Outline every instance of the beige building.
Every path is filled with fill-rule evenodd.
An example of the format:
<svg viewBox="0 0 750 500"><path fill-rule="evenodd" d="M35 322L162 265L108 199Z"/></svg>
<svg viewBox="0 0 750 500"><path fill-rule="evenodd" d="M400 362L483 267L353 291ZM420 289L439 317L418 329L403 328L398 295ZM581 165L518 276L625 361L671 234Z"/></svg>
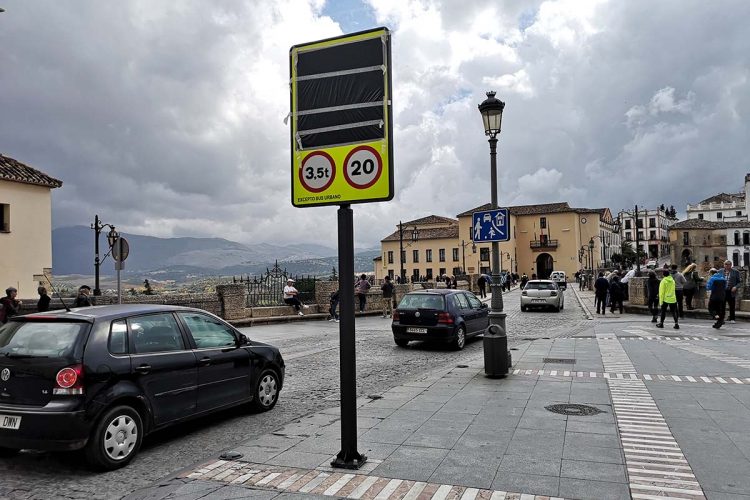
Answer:
<svg viewBox="0 0 750 500"><path fill-rule="evenodd" d="M701 271L706 272L712 267L720 268L725 260L732 260L737 267L746 267L744 255L737 249L742 248L744 253L745 247L742 243L742 231L748 230L747 261L750 262L750 229L745 221L731 221L723 222L700 219L688 219L676 223L670 227L671 256L672 262L685 266L689 263L695 262ZM732 235L732 239L728 239L728 233ZM735 231L738 236L735 241Z"/></svg>
<svg viewBox="0 0 750 500"><path fill-rule="evenodd" d="M50 272L52 265L51 230L51 189L62 187L62 182L11 158L0 155L0 292L11 286L18 288L18 296L22 298L36 297L39 275Z"/></svg>
<svg viewBox="0 0 750 500"><path fill-rule="evenodd" d="M588 267L592 261L595 267L603 266L608 256L619 250L619 235L614 233L614 222L609 209L572 208L566 202L509 207L511 240L499 244L501 270L547 277L554 270L563 270L571 277L580 267ZM491 209L489 203L457 215L457 220L435 215L403 223L401 227L381 241L382 255L375 262L375 275L380 279L387 275L395 278L400 273L399 250L403 246L404 272L408 279L413 276L429 278L444 274L451 275L489 273L491 269L491 243L474 244L471 239L472 213Z"/></svg>

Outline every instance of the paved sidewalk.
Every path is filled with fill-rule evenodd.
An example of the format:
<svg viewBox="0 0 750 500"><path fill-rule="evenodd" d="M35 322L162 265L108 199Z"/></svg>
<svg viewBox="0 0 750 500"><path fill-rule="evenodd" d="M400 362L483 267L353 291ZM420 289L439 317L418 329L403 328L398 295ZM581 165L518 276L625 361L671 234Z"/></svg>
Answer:
<svg viewBox="0 0 750 500"><path fill-rule="evenodd" d="M329 465L340 445L339 410L334 408L308 416L268 434L249 439L232 450L243 455L238 460L213 459L187 469L153 487L130 495L128 499L197 498L274 498L292 495L362 499L529 499L652 499L671 498L750 499L750 439L747 435L750 402L750 329L734 325L732 336L719 335L702 321L686 320L681 331L656 330L645 317L616 317L621 320L590 321L590 328L571 337L536 340L513 349L514 366L509 378L492 380L483 376L482 360L437 371L380 394L358 399L358 450L369 458L359 471L332 469ZM553 414L547 407L562 404L585 405L567 409L595 414Z"/></svg>

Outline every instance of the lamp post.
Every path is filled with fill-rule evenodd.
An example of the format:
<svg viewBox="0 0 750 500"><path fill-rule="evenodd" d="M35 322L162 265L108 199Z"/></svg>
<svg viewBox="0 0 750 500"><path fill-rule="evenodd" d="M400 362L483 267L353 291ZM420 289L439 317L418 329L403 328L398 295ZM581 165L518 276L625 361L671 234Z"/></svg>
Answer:
<svg viewBox="0 0 750 500"><path fill-rule="evenodd" d="M95 222L89 227L95 231L95 259L94 263L95 267L95 279L94 296L101 296L100 283L100 266L103 261L109 255L109 251L100 261L99 242L99 237L104 227L109 227L110 231L108 235L108 241L110 249L111 249L118 235L114 225L102 223L97 214L95 217Z"/></svg>
<svg viewBox="0 0 750 500"><path fill-rule="evenodd" d="M400 281L402 284L405 283L405 271L404 267L405 259L403 243L403 225L401 221L399 221L399 246L400 254L399 252L400 268ZM419 230L415 225L412 231L412 242L418 241L419 235ZM407 243L407 247L411 245Z"/></svg>
<svg viewBox="0 0 750 500"><path fill-rule="evenodd" d="M485 135L489 137L491 178L491 209L498 209L497 181L497 136L501 131L502 116L505 103L496 98L494 90L486 93L487 97L478 107L483 120ZM492 283L490 287L492 293L491 308L489 315L490 323L499 325L505 331L505 320L506 316L503 310L502 289L500 283L500 260L499 243L494 240L491 244L492 258Z"/></svg>

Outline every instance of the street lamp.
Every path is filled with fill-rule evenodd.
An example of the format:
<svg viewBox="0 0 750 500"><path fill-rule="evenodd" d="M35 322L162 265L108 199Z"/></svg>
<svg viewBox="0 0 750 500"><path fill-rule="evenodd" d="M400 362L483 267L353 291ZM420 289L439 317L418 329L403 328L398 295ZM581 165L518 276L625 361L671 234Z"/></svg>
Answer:
<svg viewBox="0 0 750 500"><path fill-rule="evenodd" d="M404 267L405 259L403 243L403 235L404 231L402 222L399 220L399 246L400 252L399 256L400 264L400 283L405 283L405 272ZM415 225L411 233L412 243L417 242L419 237L419 230ZM411 246L408 242L406 246Z"/></svg>
<svg viewBox="0 0 750 500"><path fill-rule="evenodd" d="M95 281L94 296L101 296L100 283L100 265L109 254L109 251L100 261L99 250L99 237L101 232L104 227L109 227L110 229L107 237L110 249L111 250L118 236L119 236L114 225L102 223L97 214L95 216L95 222L89 227L95 231Z"/></svg>
<svg viewBox="0 0 750 500"><path fill-rule="evenodd" d="M501 130L502 116L505 103L496 98L494 90L486 93L487 97L478 107L482 117L485 133L489 138L491 169L491 209L496 210L498 206L497 179L497 136ZM500 283L500 260L499 243L494 240L491 244L492 258L492 281L490 288L492 293L491 308L489 315L490 323L499 325L505 331L505 320L506 316L503 309L502 289Z"/></svg>
<svg viewBox="0 0 750 500"><path fill-rule="evenodd" d="M594 267L593 250L595 246L593 236L590 240L588 245L589 253L590 268L593 275L594 269Z"/></svg>

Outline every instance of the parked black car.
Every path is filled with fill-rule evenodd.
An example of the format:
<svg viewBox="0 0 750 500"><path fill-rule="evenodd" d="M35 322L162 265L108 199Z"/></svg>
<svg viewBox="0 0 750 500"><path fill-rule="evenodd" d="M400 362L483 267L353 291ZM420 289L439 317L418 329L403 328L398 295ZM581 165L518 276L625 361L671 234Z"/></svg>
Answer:
<svg viewBox="0 0 750 500"><path fill-rule="evenodd" d="M135 304L91 307L14 317L0 328L0 456L11 456L21 449L64 450L84 449L89 462L98 469L115 469L126 465L136 455L145 435L160 428L230 407L245 404L260 412L274 408L283 384L285 365L279 350L273 346L251 341L223 320L202 310L173 306Z"/></svg>
<svg viewBox="0 0 750 500"><path fill-rule="evenodd" d="M403 348L412 340L422 340L450 342L455 349L463 349L467 337L482 333L489 325L489 311L487 305L483 303L471 292L454 289L430 289L407 293L401 300L393 314L392 330L395 343Z"/></svg>

